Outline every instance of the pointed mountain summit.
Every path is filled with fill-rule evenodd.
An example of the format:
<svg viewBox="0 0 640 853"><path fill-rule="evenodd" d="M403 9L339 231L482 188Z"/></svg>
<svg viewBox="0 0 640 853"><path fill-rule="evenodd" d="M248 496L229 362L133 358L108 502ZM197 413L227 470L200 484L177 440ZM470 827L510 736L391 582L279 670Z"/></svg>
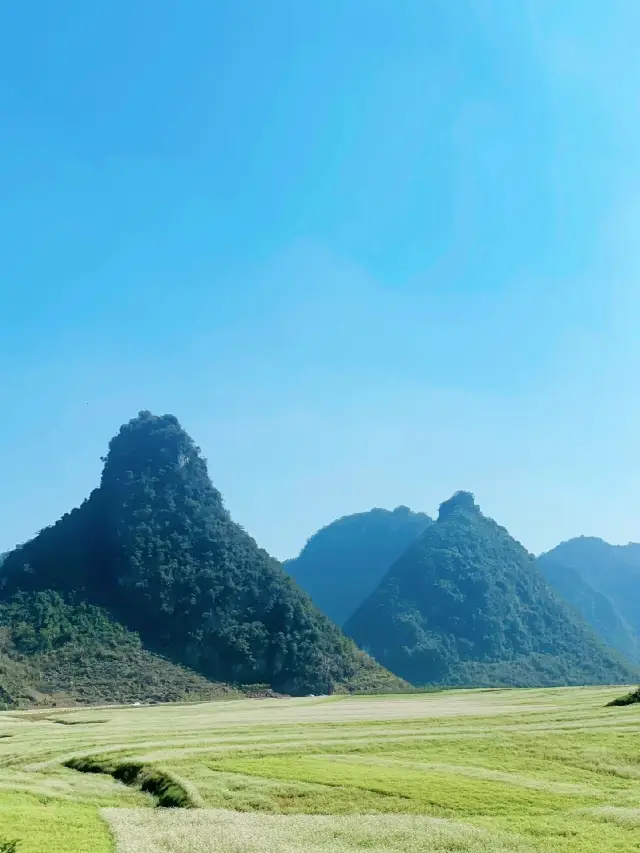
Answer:
<svg viewBox="0 0 640 853"><path fill-rule="evenodd" d="M615 653L604 647L589 627L554 594L540 573L534 557L495 522L482 514L471 493L459 492L441 505L438 520L396 561L374 593L367 599L345 625L345 632L386 667L415 684L432 684L474 686L535 686L567 684L629 682L638 674Z"/></svg>
<svg viewBox="0 0 640 853"><path fill-rule="evenodd" d="M397 686L401 683L356 648L313 604L282 569L230 516L209 477L205 459L174 416L142 412L111 439L99 488L79 507L7 557L1 572L0 595L5 600L19 593L32 594L46 590L56 591L66 600L81 601L107 609L109 616L137 634L149 649L216 681L250 684L265 683L287 693L324 693L361 684Z"/></svg>
<svg viewBox="0 0 640 853"><path fill-rule="evenodd" d="M412 512L408 507L400 506L393 511L377 508L339 518L311 536L297 558L285 562L284 567L311 596L318 608L339 625L343 624L356 609L375 589L388 569L410 544L420 536L433 521L425 513Z"/></svg>

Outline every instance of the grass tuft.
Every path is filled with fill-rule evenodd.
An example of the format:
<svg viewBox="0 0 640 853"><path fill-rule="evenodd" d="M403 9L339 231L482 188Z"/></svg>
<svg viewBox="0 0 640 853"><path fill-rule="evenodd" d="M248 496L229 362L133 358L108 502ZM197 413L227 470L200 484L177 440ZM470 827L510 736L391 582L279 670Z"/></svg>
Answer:
<svg viewBox="0 0 640 853"><path fill-rule="evenodd" d="M115 766L110 773L116 780L128 785L134 785L138 781L140 776L144 769L144 765L136 762L124 762Z"/></svg>
<svg viewBox="0 0 640 853"><path fill-rule="evenodd" d="M65 767L84 773L107 774L112 775L115 768L113 764L104 759L92 756L78 757L72 758L64 762Z"/></svg>
<svg viewBox="0 0 640 853"><path fill-rule="evenodd" d="M160 770L153 770L145 773L142 780L141 790L156 797L160 807L169 808L196 808L195 804L191 799L188 793L172 775Z"/></svg>

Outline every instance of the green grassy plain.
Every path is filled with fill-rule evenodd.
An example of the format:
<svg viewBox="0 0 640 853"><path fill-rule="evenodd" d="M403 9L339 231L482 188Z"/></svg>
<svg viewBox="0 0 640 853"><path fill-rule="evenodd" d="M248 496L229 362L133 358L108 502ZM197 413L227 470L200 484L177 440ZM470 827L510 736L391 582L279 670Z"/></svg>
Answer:
<svg viewBox="0 0 640 853"><path fill-rule="evenodd" d="M606 702L626 691L618 687L529 690L454 691L421 695L220 701L206 704L0 713L0 837L22 839L17 853L161 853L204 853L214 849L220 853L327 853L384 852L495 853L613 853L640 850L640 706L605 708ZM65 767L63 761L90 755L109 762L137 762L169 773L199 807L190 809L157 809L153 796L98 773L82 773Z"/></svg>

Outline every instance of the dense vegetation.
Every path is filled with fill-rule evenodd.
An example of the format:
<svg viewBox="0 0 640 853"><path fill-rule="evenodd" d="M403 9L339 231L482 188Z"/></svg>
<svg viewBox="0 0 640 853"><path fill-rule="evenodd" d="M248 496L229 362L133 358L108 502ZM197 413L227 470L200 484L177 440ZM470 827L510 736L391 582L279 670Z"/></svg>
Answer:
<svg viewBox="0 0 640 853"><path fill-rule="evenodd" d="M234 694L226 685L215 683L144 649L138 636L113 620L103 609L84 603L68 603L57 592L17 593L11 601L0 606L0 707L19 707L29 705L100 704L107 703L176 701L186 699L209 699Z"/></svg>
<svg viewBox="0 0 640 853"><path fill-rule="evenodd" d="M482 685L539 685L628 682L638 675L619 655L603 646L589 627L550 590L536 565L535 559L498 524L482 515L471 494L462 491L441 505L438 519L391 568L378 588L345 625L345 631L385 666L415 684Z"/></svg>
<svg viewBox="0 0 640 853"><path fill-rule="evenodd" d="M337 624L342 625L356 609L374 590L393 562L421 535L432 521L426 514L413 512L406 507L401 506L392 511L378 508L340 518L315 533L308 541L298 557L285 563L284 567L311 596L315 604Z"/></svg>
<svg viewBox="0 0 640 853"><path fill-rule="evenodd" d="M290 693L325 693L347 688L369 676L374 684L398 685L399 681L366 657L321 613L269 555L231 518L209 478L205 459L173 415L158 417L143 411L111 440L99 488L77 509L6 557L1 573L0 592L9 607L19 606L16 594L50 591L107 609L113 619L139 634L146 647L213 680L236 683L269 683L274 689Z"/></svg>
<svg viewBox="0 0 640 853"><path fill-rule="evenodd" d="M611 599L591 586L573 566L560 563L554 553L540 555L538 565L550 586L559 593L566 602L575 609L594 630L607 646L618 650L628 659L636 663L640 662L640 644L637 634L615 607Z"/></svg>
<svg viewBox="0 0 640 853"><path fill-rule="evenodd" d="M631 543L624 546L615 546L595 537L579 537L562 543L548 553L547 557L561 564L575 569L583 580L609 600L614 609L631 628L633 641L637 644L640 633L640 544Z"/></svg>
<svg viewBox="0 0 640 853"><path fill-rule="evenodd" d="M630 692L607 703L608 707L622 706L626 706L640 703L640 687Z"/></svg>

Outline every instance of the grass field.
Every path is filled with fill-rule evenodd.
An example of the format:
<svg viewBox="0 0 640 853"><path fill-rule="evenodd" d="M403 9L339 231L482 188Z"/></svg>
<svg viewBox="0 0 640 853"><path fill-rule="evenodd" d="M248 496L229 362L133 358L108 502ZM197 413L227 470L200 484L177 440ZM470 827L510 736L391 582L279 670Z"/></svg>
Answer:
<svg viewBox="0 0 640 853"><path fill-rule="evenodd" d="M569 688L542 690L459 691L395 697L339 697L269 700L233 700L204 704L0 714L0 837L22 839L17 853L209 853L336 853L509 852L584 853L640 850L640 706L605 708L606 702L625 691L618 688ZM89 757L112 768L125 763L146 773L161 772L184 792L192 808L156 809L157 795L143 792L140 784L125 785L105 773L86 773L64 767L65 760Z"/></svg>

